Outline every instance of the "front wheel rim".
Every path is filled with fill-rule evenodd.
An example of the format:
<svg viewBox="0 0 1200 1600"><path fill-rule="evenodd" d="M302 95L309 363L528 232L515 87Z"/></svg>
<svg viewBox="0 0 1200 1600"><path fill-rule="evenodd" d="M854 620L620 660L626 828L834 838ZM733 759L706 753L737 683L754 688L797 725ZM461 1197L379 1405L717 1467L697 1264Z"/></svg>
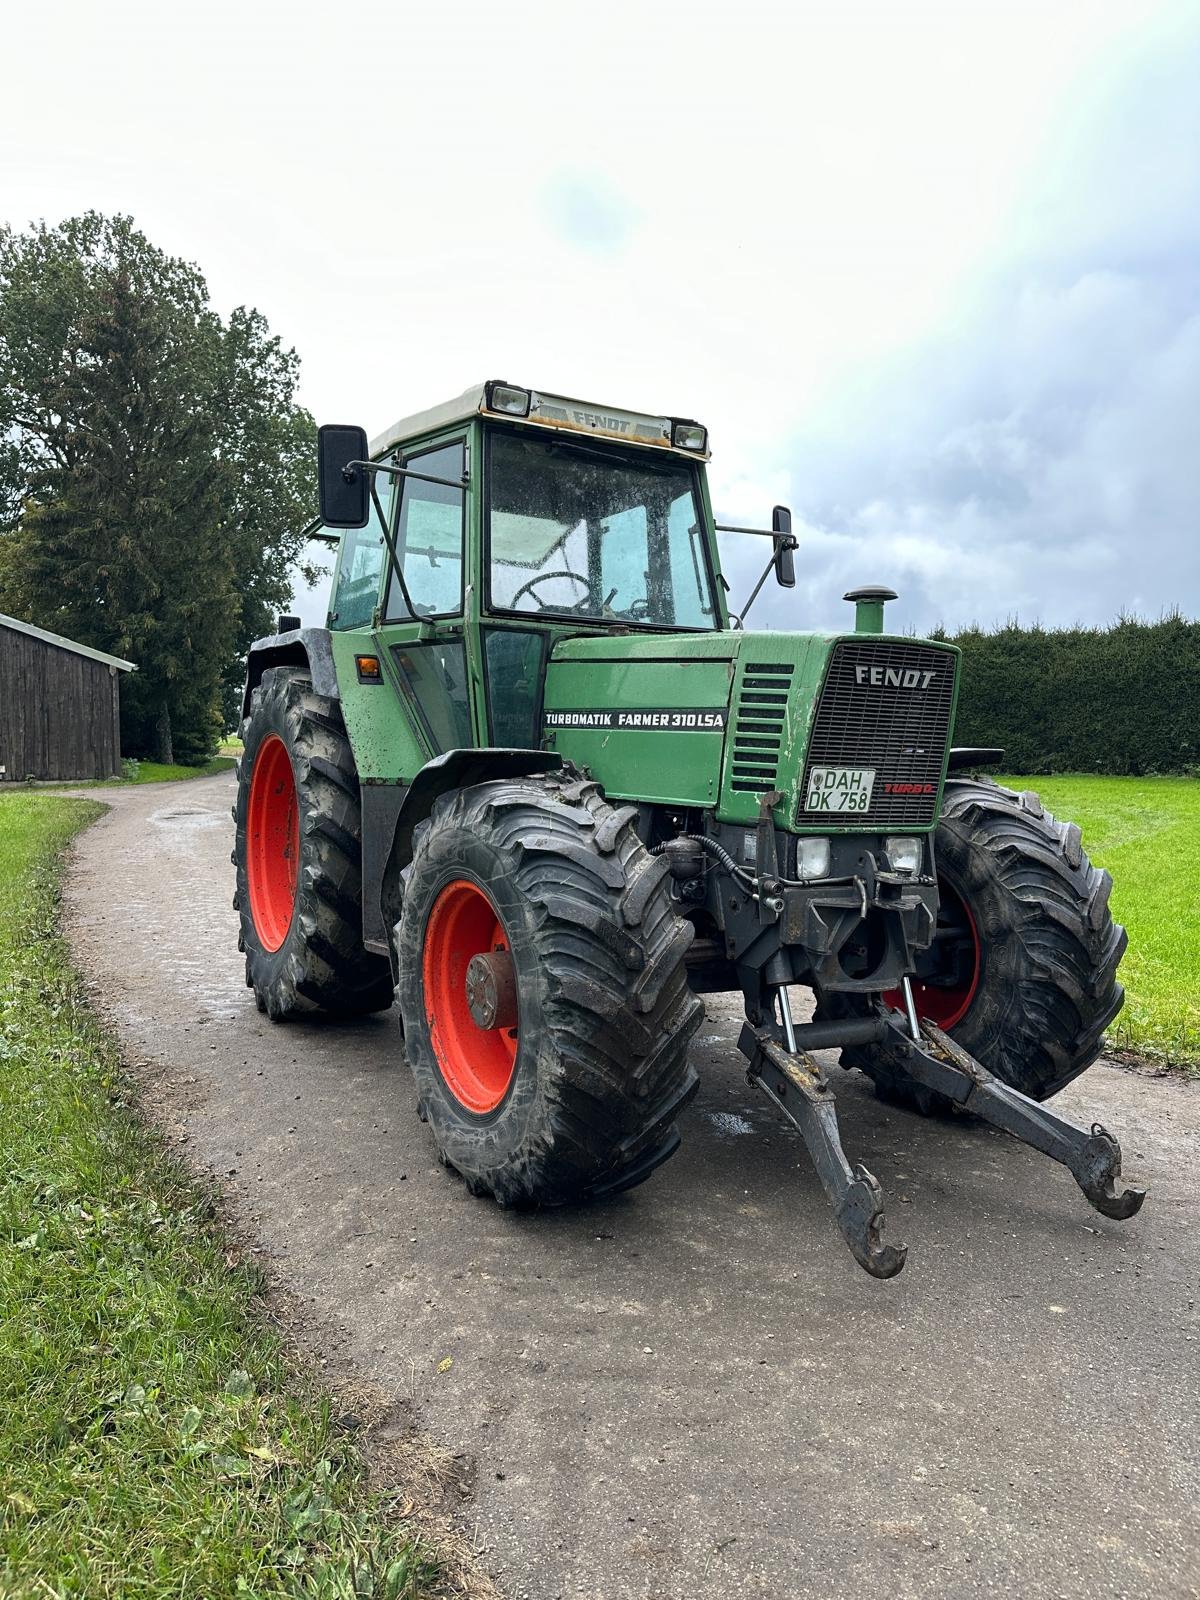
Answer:
<svg viewBox="0 0 1200 1600"><path fill-rule="evenodd" d="M257 936L264 949L272 953L282 946L290 928L295 908L300 844L298 799L290 756L282 738L272 733L261 743L255 755L247 807L246 834L246 866L251 916Z"/></svg>
<svg viewBox="0 0 1200 1600"><path fill-rule="evenodd" d="M460 879L447 884L437 895L426 924L422 961L425 1012L432 1047L442 1079L454 1099L469 1112L483 1116L497 1109L511 1088L518 1049L517 1013L498 1009L494 1026L481 1026L472 1010L468 969L495 957L512 962L508 938L495 906L484 890L470 880Z"/></svg>

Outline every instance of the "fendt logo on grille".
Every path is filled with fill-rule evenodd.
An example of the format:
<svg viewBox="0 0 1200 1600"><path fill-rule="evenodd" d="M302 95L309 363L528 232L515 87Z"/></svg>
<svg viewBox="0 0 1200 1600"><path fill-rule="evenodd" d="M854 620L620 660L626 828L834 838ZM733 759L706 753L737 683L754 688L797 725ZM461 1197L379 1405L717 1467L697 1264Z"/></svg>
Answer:
<svg viewBox="0 0 1200 1600"><path fill-rule="evenodd" d="M858 686L892 687L906 689L927 689L937 675L933 670L909 669L855 664L855 678Z"/></svg>

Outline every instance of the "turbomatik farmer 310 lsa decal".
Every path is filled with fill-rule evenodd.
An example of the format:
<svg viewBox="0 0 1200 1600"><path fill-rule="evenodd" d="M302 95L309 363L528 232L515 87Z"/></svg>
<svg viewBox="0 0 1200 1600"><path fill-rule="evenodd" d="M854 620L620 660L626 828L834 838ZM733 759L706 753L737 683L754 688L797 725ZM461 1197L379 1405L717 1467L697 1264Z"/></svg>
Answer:
<svg viewBox="0 0 1200 1600"><path fill-rule="evenodd" d="M438 1154L476 1192L508 1205L572 1204L639 1184L676 1150L696 1078L688 1053L708 991L741 994L747 1075L802 1136L853 1256L879 1279L902 1269L906 1246L885 1238L881 1185L844 1153L830 1081L815 1052L834 1048L889 1098L923 1112L964 1108L1065 1164L1100 1213L1126 1219L1141 1207L1143 1190L1121 1187L1118 1142L1099 1125L1080 1128L1044 1103L1093 1062L1123 998L1117 972L1126 937L1108 912L1109 876L1089 863L1077 827L1049 816L1032 793L1012 793L973 772L1003 752L953 749L959 650L884 631L888 588L852 590L854 625L835 631L749 631L745 617L765 581L794 586L796 541L787 507L775 507L768 528L735 530L760 543L763 573L737 614L729 610L706 475L708 431L695 420L584 402L494 380L368 439L359 427L324 426L319 437L320 516L305 532L337 547L326 626L302 628L289 618L248 657L234 859L247 983L271 1019L398 1008L404 1053ZM794 987L812 991L812 1020L794 1019Z"/></svg>
<svg viewBox="0 0 1200 1600"><path fill-rule="evenodd" d="M544 718L544 725L547 730L578 728L594 729L722 732L726 727L727 711L723 706L708 709L582 710L547 711Z"/></svg>

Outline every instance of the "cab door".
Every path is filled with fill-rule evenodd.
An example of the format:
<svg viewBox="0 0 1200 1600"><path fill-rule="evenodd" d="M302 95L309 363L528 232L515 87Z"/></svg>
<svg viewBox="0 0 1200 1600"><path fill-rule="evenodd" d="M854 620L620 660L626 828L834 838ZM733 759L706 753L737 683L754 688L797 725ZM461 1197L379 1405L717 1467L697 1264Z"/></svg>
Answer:
<svg viewBox="0 0 1200 1600"><path fill-rule="evenodd" d="M380 659L429 758L451 749L472 747L482 742L478 734L480 712L466 617L468 583L466 523L468 493L460 485L468 463L466 433L406 452L401 463L407 470L447 481L435 484L415 477L397 477L392 526L402 577L389 567L374 635Z"/></svg>

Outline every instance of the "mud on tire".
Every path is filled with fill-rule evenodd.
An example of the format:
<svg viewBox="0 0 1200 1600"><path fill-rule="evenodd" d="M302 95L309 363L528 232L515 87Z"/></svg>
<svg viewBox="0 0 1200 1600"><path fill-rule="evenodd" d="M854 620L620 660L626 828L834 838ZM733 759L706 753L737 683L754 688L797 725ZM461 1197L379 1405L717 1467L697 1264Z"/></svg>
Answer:
<svg viewBox="0 0 1200 1600"><path fill-rule="evenodd" d="M407 1054L421 1103L444 1162L458 1171L471 1189L508 1205L561 1204L612 1193L644 1180L680 1143L675 1119L698 1085L686 1051L704 1011L688 987L684 961L694 930L676 914L668 892L666 862L651 858L634 831L635 808L609 805L596 784L569 773L489 782L442 798L418 835L396 936L400 960L399 996ZM451 1089L439 1061L426 990L424 953L431 912L448 886L464 882L483 888L498 914L515 970L518 1020L515 1062L500 1102L484 1113L472 1112Z"/></svg>
<svg viewBox="0 0 1200 1600"><path fill-rule="evenodd" d="M345 1017L386 1009L394 999L389 962L366 951L361 941L362 910L361 819L358 778L337 701L314 693L309 675L292 667L268 670L254 691L242 731L245 750L238 767L239 787L233 813L237 832L232 860L238 872L234 907L240 911L239 947L246 953L246 984L254 989L258 1007L276 1021L315 1011ZM295 790L294 904L280 944L274 950L255 923L248 874L248 816L255 764L265 746L279 751L272 741L281 741L289 759Z"/></svg>
<svg viewBox="0 0 1200 1600"><path fill-rule="evenodd" d="M1084 1071L1100 1052L1105 1030L1123 1005L1124 991L1115 974L1127 942L1124 928L1114 923L1109 906L1111 877L1088 860L1077 825L1055 820L1032 791L1014 792L985 779L949 779L934 842L938 875L969 912L978 936L974 991L963 1015L946 1031L993 1074L1034 1099L1046 1100ZM859 1067L874 1079L883 1096L916 1102L924 1110L940 1109L938 1097L916 1089L878 1046L843 1051L843 1065Z"/></svg>

